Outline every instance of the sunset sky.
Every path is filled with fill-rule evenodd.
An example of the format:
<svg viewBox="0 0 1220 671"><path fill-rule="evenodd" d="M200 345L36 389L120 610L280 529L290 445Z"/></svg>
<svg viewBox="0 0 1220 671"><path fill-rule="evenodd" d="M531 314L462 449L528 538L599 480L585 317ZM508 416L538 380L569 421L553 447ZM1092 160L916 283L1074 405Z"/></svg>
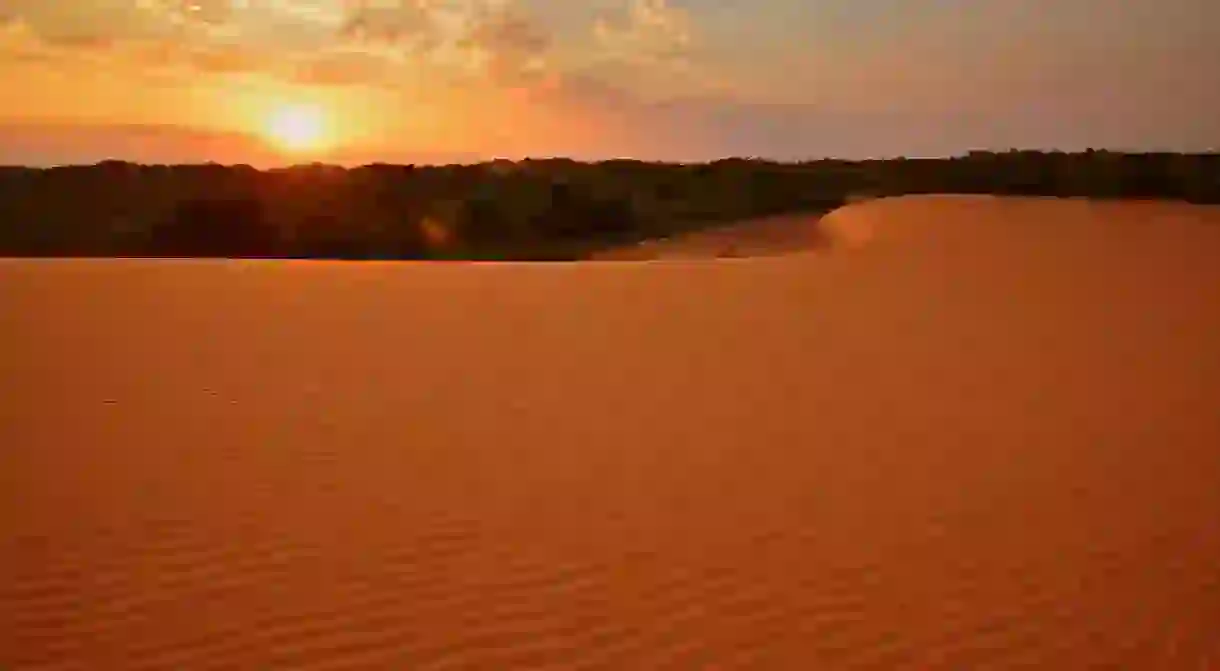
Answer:
<svg viewBox="0 0 1220 671"><path fill-rule="evenodd" d="M734 155L779 158L951 155L977 148L1083 148L1205 150L1220 147L1220 3L1214 0L338 0L0 0L0 163L55 164L115 158L148 162L207 161L259 164L327 160L345 163L471 161L497 157L555 156L698 160Z"/></svg>

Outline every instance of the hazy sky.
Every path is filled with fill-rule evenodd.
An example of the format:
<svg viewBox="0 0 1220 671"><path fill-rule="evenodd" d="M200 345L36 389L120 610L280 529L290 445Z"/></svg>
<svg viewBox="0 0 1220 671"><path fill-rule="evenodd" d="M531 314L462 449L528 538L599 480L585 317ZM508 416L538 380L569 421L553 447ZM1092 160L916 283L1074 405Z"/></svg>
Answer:
<svg viewBox="0 0 1220 671"><path fill-rule="evenodd" d="M147 161L274 162L281 159L264 141L269 118L288 105L309 105L322 112L330 153L289 159L432 161L551 155L697 160L735 154L787 158L947 155L975 148L1087 148L1198 150L1220 148L1220 0L355 0L0 0L0 163L81 162L111 157Z"/></svg>

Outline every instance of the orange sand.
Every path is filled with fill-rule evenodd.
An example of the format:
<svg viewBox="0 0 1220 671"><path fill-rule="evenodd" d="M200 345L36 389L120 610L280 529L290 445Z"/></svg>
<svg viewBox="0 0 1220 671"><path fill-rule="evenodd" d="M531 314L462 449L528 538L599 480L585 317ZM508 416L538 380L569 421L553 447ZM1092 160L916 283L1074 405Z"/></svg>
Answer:
<svg viewBox="0 0 1220 671"><path fill-rule="evenodd" d="M0 669L744 669L1211 668L1220 657L1220 208L922 196L854 205L828 216L824 228L841 244L827 252L748 260L534 265L357 264L290 262L4 261L0 270Z"/></svg>
<svg viewBox="0 0 1220 671"><path fill-rule="evenodd" d="M746 223L713 228L659 240L651 240L635 245L595 253L592 258L596 260L638 260L757 257L823 249L831 242L823 230L816 225L817 215L801 216L777 216L757 219Z"/></svg>

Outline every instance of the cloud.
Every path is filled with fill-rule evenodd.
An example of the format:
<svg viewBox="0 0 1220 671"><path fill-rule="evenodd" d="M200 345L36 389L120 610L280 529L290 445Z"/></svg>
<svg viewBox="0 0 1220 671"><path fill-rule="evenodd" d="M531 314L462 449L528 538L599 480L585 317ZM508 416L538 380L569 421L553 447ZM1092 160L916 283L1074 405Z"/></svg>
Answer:
<svg viewBox="0 0 1220 671"><path fill-rule="evenodd" d="M0 165L50 166L55 165L88 164L110 159L147 164L197 164L211 162L227 164L247 164L261 168L290 164L301 159L283 155L260 138L250 134L205 130L171 124L138 124L25 122L21 123L0 123ZM379 162L428 164L475 163L487 157L483 153L429 147L372 147L351 146L342 148L318 160L350 166Z"/></svg>
<svg viewBox="0 0 1220 671"><path fill-rule="evenodd" d="M4 6L0 12L10 20L20 20L40 39L50 45L87 48L106 47L118 40L148 38L162 36L174 30L171 8L150 0L101 0L94 2L47 2L43 0L3 0Z"/></svg>
<svg viewBox="0 0 1220 671"><path fill-rule="evenodd" d="M377 83L387 81L395 64L382 57L362 51L342 51L325 53L305 58L295 62L292 77L293 81L307 85L330 86L347 86Z"/></svg>
<svg viewBox="0 0 1220 671"><path fill-rule="evenodd" d="M593 36L600 46L615 56L635 60L640 59L650 61L675 59L687 56L694 44L693 20L686 10L670 5L668 0L628 0L627 5L615 12L605 13L594 20Z"/></svg>
<svg viewBox="0 0 1220 671"><path fill-rule="evenodd" d="M342 36L358 41L400 44L413 41L418 49L427 50L436 46L439 35L439 27L435 5L427 0L396 0L388 4L374 0L351 0L339 31Z"/></svg>
<svg viewBox="0 0 1220 671"><path fill-rule="evenodd" d="M541 85L555 70L552 35L525 6L526 0L55 0L0 0L0 15L6 25L24 25L29 43L67 52L58 56L92 60L117 66L111 69L139 77L188 79L191 73L223 76L258 71L290 82L322 86L378 84L409 87L424 81L428 87L517 88ZM644 4L630 16L645 30L657 30L657 11L665 5ZM51 51L25 45L18 58L28 61L55 58Z"/></svg>
<svg viewBox="0 0 1220 671"><path fill-rule="evenodd" d="M514 87L535 84L546 73L552 38L518 0L350 0L340 34L352 48L392 48L411 61L411 67L445 72L451 80Z"/></svg>
<svg viewBox="0 0 1220 671"><path fill-rule="evenodd" d="M268 59L266 55L262 54L251 48L237 45L210 45L205 47L200 47L187 52L187 62L197 70L202 72L224 74L253 72L261 70L267 66Z"/></svg>
<svg viewBox="0 0 1220 671"><path fill-rule="evenodd" d="M628 156L661 160L704 161L730 156L760 156L782 160L802 160L830 157L851 158L950 155L981 147L1038 146L1065 130L1024 117L1020 109L1004 117L967 113L951 114L894 108L877 110L832 110L812 104L766 104L721 94L654 101L595 77L567 76L553 86L532 91L526 107L552 119L555 130L543 138L529 138L530 153L587 157Z"/></svg>
<svg viewBox="0 0 1220 671"><path fill-rule="evenodd" d="M192 74L235 74L262 70L275 60L275 56L241 43L231 43L204 41L186 41L165 37L128 38L120 41L80 35L70 39L48 40L44 35L35 33L23 19L0 26L0 55L10 63L42 64L80 73L82 66L92 73L103 72L108 73L121 72L150 82L167 83L190 81Z"/></svg>
<svg viewBox="0 0 1220 671"><path fill-rule="evenodd" d="M536 84L545 77L547 68L547 53L551 45L551 39L530 16L517 6L507 5L496 9L482 11L473 16L461 45L473 50L482 61L485 73L493 84L511 86Z"/></svg>
<svg viewBox="0 0 1220 671"><path fill-rule="evenodd" d="M593 20L591 27L591 49L578 67L582 73L637 92L653 99L658 99L715 93L726 94L737 88L728 72L717 61L718 57L713 45L700 40L694 15L689 11L666 0L626 0L615 10L602 13Z"/></svg>
<svg viewBox="0 0 1220 671"><path fill-rule="evenodd" d="M159 11L169 22L201 22L207 24L223 24L233 19L237 10L247 3L231 0L135 0L136 5L142 4L154 11Z"/></svg>
<svg viewBox="0 0 1220 671"><path fill-rule="evenodd" d="M1 0L0 15L10 22L22 22L41 41L50 46L99 51L130 43L172 40L188 51L203 50L202 63L214 63L219 59L227 61L234 50L281 51L317 48L333 41L341 16L336 9L330 12L320 11L328 3L309 0L56 0ZM216 56L217 49L226 56Z"/></svg>
<svg viewBox="0 0 1220 671"><path fill-rule="evenodd" d="M53 62L56 58L56 54L43 43L24 22L11 17L0 20L0 55L9 62L38 63Z"/></svg>
<svg viewBox="0 0 1220 671"><path fill-rule="evenodd" d="M260 165L273 164L280 159L259 138L239 133L203 131L175 125L115 124L0 123L0 164L45 165L90 163L113 158L149 164L162 163L199 163L214 161Z"/></svg>

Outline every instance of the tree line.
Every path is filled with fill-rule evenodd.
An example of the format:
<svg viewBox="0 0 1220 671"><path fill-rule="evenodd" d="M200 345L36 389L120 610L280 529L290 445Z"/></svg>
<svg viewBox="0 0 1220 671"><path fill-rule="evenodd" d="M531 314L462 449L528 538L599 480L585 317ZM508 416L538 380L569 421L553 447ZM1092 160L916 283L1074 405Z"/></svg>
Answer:
<svg viewBox="0 0 1220 671"><path fill-rule="evenodd" d="M373 164L350 169L318 164L261 171L248 166L198 165L141 165L118 161L44 169L0 166L0 256L154 256L370 259L469 259L556 260L581 258L600 248L679 233L731 221L792 212L826 212L854 198L921 193L977 193L1102 198L1172 199L1198 203L1220 203L1220 154L1131 154L1105 151L1067 152L978 152L947 159L823 160L789 164L741 157L697 165L618 160L587 164L566 159L499 161L475 165L425 166Z"/></svg>

